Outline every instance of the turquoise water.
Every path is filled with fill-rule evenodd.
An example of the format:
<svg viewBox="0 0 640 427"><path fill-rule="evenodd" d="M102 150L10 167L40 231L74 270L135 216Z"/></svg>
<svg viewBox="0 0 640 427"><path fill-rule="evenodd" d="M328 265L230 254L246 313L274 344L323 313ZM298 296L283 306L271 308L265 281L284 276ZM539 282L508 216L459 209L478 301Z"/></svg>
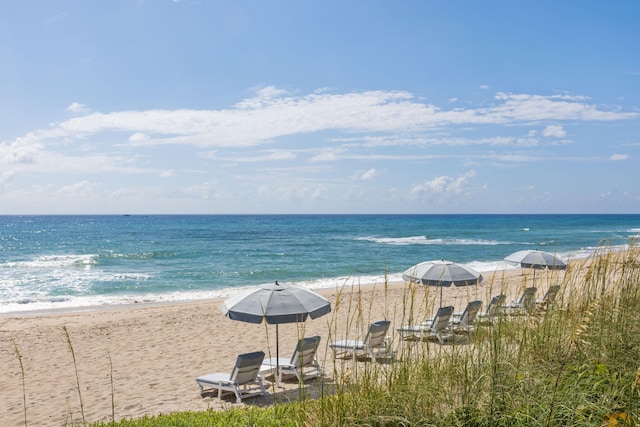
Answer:
<svg viewBox="0 0 640 427"><path fill-rule="evenodd" d="M506 267L501 259L513 252L524 249L539 249L557 253L568 259L588 256L598 245L622 246L640 233L640 215L320 215L206 216L0 216L0 313L109 304L186 300L228 296L242 289L277 280L312 288L333 287L353 278L362 284L383 282L386 273L391 280L400 280L402 272L418 262L442 258L472 266L477 270L487 272Z"/></svg>

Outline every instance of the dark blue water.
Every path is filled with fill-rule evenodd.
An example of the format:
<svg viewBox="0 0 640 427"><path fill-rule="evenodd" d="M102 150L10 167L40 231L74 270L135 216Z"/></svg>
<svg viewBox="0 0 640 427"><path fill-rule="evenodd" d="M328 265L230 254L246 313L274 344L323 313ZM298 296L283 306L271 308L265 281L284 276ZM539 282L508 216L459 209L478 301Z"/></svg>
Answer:
<svg viewBox="0 0 640 427"><path fill-rule="evenodd" d="M501 259L513 252L524 249L539 249L557 253L567 258L585 257L599 245L618 246L628 244L634 236L640 235L640 215L275 215L206 216L0 216L0 312L125 303L136 301L172 301L227 296L243 288L277 280L314 288L339 286L351 277L362 284L382 282L386 273L391 280L399 280L402 272L418 262L435 259L444 259L467 264L482 272L505 267Z"/></svg>

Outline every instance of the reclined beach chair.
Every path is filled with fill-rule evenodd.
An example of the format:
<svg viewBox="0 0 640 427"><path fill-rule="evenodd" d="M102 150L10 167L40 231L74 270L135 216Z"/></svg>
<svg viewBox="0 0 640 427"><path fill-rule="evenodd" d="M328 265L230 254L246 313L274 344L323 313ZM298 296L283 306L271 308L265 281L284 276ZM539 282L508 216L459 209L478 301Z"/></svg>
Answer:
<svg viewBox="0 0 640 427"><path fill-rule="evenodd" d="M355 362L358 354L366 354L375 362L378 355L382 354L387 357L392 355L386 337L387 332L391 322L389 321L378 321L370 324L366 337L363 341L351 340L344 340L328 344L334 353L334 357L351 353Z"/></svg>
<svg viewBox="0 0 640 427"><path fill-rule="evenodd" d="M536 296L537 288L533 287L526 288L518 299L512 301L512 303L502 307L507 310L509 314L514 315L521 315L523 314L528 315L532 312L536 305Z"/></svg>
<svg viewBox="0 0 640 427"><path fill-rule="evenodd" d="M279 368L279 372L274 373L278 376L278 382L282 381L282 375L295 375L300 383L309 378L313 378L323 375L322 370L316 358L317 350L321 337L319 336L313 336L300 339L290 359L286 358L271 358L264 361L260 369L260 373L268 372L272 372Z"/></svg>
<svg viewBox="0 0 640 427"><path fill-rule="evenodd" d="M444 344L445 340L444 333L448 333L450 330L450 323L454 310L454 306L446 306L439 308L434 318L426 320L419 325L411 326L412 325L403 326L397 329L403 339L410 338L414 338L423 339L432 337L436 337L440 344Z"/></svg>
<svg viewBox="0 0 640 427"><path fill-rule="evenodd" d="M500 294L493 297L489 303L487 307L485 312L479 312L477 315L477 322L484 324L493 324L498 317L505 314L505 311L503 307L506 300L506 295Z"/></svg>
<svg viewBox="0 0 640 427"><path fill-rule="evenodd" d="M536 306L544 310L548 310L553 304L558 293L560 289L560 285L554 285L549 287L547 291L541 300L536 300Z"/></svg>
<svg viewBox="0 0 640 427"><path fill-rule="evenodd" d="M465 309L462 313L453 313L450 323L451 327L454 331L461 331L469 333L475 324L477 316L479 312L482 305L482 301L476 300L468 303Z"/></svg>
<svg viewBox="0 0 640 427"><path fill-rule="evenodd" d="M259 371L265 356L265 352L259 351L258 352L248 353L238 355L236 362L231 374L223 373L215 373L201 376L196 379L202 397L205 389L211 389L218 390L218 398L221 399L223 392L232 392L235 394L237 403L241 403L243 398L267 394L262 379L259 375Z"/></svg>

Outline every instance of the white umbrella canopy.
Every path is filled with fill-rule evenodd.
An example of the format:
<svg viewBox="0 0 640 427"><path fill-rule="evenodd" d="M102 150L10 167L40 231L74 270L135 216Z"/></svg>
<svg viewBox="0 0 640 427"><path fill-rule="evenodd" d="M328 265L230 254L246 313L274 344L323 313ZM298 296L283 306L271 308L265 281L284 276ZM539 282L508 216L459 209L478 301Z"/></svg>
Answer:
<svg viewBox="0 0 640 427"><path fill-rule="evenodd" d="M221 307L222 313L231 319L249 323L259 323L264 322L276 325L276 358L279 359L278 324L302 322L309 318L314 319L331 312L331 306L329 301L320 295L308 289L286 284L279 284L277 280L274 284L264 284L245 293L234 296L224 301ZM276 361L276 378L278 377L279 363Z"/></svg>
<svg viewBox="0 0 640 427"><path fill-rule="evenodd" d="M275 284L268 284L262 285L245 293L234 296L224 301L221 308L222 313L231 319L251 323L260 323L265 320L268 324L292 323L305 321L309 317L314 319L330 312L331 308L330 301L318 294L305 288L284 284L279 284L276 280Z"/></svg>
<svg viewBox="0 0 640 427"><path fill-rule="evenodd" d="M523 250L514 253L504 258L505 261L511 264L518 265L524 268L559 270L566 269L566 262L561 257L549 252L534 250Z"/></svg>
<svg viewBox="0 0 640 427"><path fill-rule="evenodd" d="M567 264L563 259L556 255L549 252L534 250L526 250L512 253L511 255L505 257L504 259L507 263L518 265L523 268L534 268L540 270L547 268L550 270L563 270L567 268Z"/></svg>
<svg viewBox="0 0 640 427"><path fill-rule="evenodd" d="M459 286L468 286L475 285L481 282L483 278L481 274L467 266L450 261L442 260L436 260L432 261L428 261L417 264L403 272L403 279L407 281L417 282L430 286L440 286L440 305L442 305L442 287Z"/></svg>
<svg viewBox="0 0 640 427"><path fill-rule="evenodd" d="M533 268L533 282L535 283L535 269L564 270L567 266L565 261L561 257L549 252L534 250L521 250L523 251L518 251L504 258L505 262L525 268Z"/></svg>

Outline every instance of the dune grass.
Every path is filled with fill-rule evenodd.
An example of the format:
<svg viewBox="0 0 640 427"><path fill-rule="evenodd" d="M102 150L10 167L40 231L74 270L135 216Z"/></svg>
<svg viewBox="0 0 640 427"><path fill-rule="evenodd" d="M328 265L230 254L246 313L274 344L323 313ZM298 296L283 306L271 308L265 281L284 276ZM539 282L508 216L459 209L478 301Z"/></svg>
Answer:
<svg viewBox="0 0 640 427"><path fill-rule="evenodd" d="M277 404L264 408L250 406L234 408L221 412L188 412L136 419L94 423L90 426L148 427L163 426L541 426L635 426L640 421L640 251L633 245L622 253L603 250L587 262L572 265L561 280L561 290L554 307L548 310L537 309L532 315L504 318L489 326L479 326L470 338L462 337L445 346L430 342L404 342L395 337L396 356L394 361L348 363L342 360L333 361L333 371L325 369L333 379L332 384L322 385L320 398ZM342 310L348 310L348 325L332 323L332 333L336 338L344 327L365 328L372 320L379 320L380 313L371 313L370 308L354 291L334 307L334 317ZM406 291L404 311L398 315L404 321L418 317L423 304L409 286ZM397 318L398 313L385 313Z"/></svg>

